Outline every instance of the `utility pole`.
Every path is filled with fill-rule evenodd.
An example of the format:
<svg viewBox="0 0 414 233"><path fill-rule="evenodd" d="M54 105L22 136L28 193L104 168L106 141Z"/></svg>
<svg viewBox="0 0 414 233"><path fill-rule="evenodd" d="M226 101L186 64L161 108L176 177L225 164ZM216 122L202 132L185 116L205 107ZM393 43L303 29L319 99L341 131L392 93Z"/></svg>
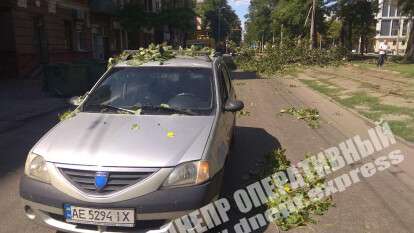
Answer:
<svg viewBox="0 0 414 233"><path fill-rule="evenodd" d="M311 18L310 35L310 49L312 49L316 48L315 33L316 32L315 27L316 9L316 0L313 0L312 7Z"/></svg>

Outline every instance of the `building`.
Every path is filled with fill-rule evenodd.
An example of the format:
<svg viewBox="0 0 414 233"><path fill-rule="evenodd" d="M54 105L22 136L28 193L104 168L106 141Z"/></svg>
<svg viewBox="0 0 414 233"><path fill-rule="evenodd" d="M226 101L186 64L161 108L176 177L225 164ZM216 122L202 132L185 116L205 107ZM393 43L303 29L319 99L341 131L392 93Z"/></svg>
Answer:
<svg viewBox="0 0 414 233"><path fill-rule="evenodd" d="M127 31L122 28L116 17L117 10L126 7L124 6L130 2L129 0L89 0L89 11L85 13L88 20L88 30L91 35L91 44L92 58L106 61L110 57L126 49L129 49L129 36Z"/></svg>
<svg viewBox="0 0 414 233"><path fill-rule="evenodd" d="M116 19L116 10L133 0L0 0L0 28L3 34L0 38L0 79L15 78L34 78L42 74L42 68L43 64L60 63L69 63L83 59L97 59L105 61L111 56L129 48L129 38L127 33ZM155 0L134 0L139 2L144 1L151 3ZM143 44L135 44L139 46Z"/></svg>
<svg viewBox="0 0 414 233"><path fill-rule="evenodd" d="M396 55L401 55L405 53L406 48L411 26L413 22L412 19L407 16L402 15L398 7L398 0L379 0L379 6L380 8L376 18L377 22L376 28L377 34L375 38L375 44L374 46L375 52L378 52L379 45L386 40L390 48L392 53Z"/></svg>
<svg viewBox="0 0 414 233"><path fill-rule="evenodd" d="M182 45L187 39L186 33L168 25L162 25L156 28L142 28L138 31L130 32L125 31L117 18L117 11L131 4L136 4L147 12L159 12L165 9L192 7L192 0L0 0L0 28L3 34L0 38L0 79L22 77L37 77L42 74L42 65L54 63L70 63L82 59L96 59L105 61L110 57L126 49L136 49L140 47L145 47L151 43L167 42L173 45Z"/></svg>
<svg viewBox="0 0 414 233"><path fill-rule="evenodd" d="M69 62L78 59L91 57L90 36L86 30L88 23L88 19L86 13L88 10L88 0L75 0L71 1L65 0L2 0L0 4L0 26L3 34L0 40L0 61L2 65L0 69L0 78L14 78L18 76L23 76L34 75L41 72L41 64L55 63L60 62Z"/></svg>

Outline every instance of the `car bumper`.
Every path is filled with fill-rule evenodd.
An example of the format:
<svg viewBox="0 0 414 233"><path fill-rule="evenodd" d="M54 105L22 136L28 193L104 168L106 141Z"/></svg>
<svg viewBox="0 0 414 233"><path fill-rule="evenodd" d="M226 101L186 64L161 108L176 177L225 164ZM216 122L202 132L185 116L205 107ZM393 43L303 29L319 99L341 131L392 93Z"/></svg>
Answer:
<svg viewBox="0 0 414 233"><path fill-rule="evenodd" d="M209 181L201 185L167 189L161 189L143 196L121 202L109 203L95 203L80 201L63 193L52 186L32 179L26 176L22 177L20 187L20 194L23 200L26 215L30 219L61 231L83 233L108 232L146 232L151 233L162 232L171 220L175 219L191 212L209 203L218 197L221 186L222 178L222 171ZM69 204L94 208L134 208L136 211L136 224L135 228L102 227L87 225L68 223L64 220L63 213L63 204Z"/></svg>

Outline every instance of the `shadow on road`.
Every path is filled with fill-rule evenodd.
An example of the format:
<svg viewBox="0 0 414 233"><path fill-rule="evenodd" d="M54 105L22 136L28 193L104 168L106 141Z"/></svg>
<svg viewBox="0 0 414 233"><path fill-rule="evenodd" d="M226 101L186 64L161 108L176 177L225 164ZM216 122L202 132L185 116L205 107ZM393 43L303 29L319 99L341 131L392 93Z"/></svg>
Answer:
<svg viewBox="0 0 414 233"><path fill-rule="evenodd" d="M244 188L248 185L257 181L257 174L263 167L265 160L265 155L277 148L281 148L280 142L265 130L261 128L241 127L236 127L235 135L235 139L230 156L225 169L224 182L222 194L222 197L227 197L231 204L231 210L229 215L230 221L228 224L212 231L219 232L226 228L230 232L234 232L234 225L238 223L240 219L252 217L259 213L263 213L266 209L265 206L253 210L247 214L240 213L233 199L233 193L239 189ZM265 231L267 227L264 227L253 232L261 233Z"/></svg>
<svg viewBox="0 0 414 233"><path fill-rule="evenodd" d="M259 77L256 72L239 71L233 71L232 74L233 80L243 80L254 79L258 79Z"/></svg>
<svg viewBox="0 0 414 233"><path fill-rule="evenodd" d="M21 122L22 126L0 133L0 148L1 152L0 157L0 177L4 176L10 172L15 171L24 166L27 155L29 151L42 136L51 128L58 122L58 118L59 110L41 117L34 118L27 122Z"/></svg>

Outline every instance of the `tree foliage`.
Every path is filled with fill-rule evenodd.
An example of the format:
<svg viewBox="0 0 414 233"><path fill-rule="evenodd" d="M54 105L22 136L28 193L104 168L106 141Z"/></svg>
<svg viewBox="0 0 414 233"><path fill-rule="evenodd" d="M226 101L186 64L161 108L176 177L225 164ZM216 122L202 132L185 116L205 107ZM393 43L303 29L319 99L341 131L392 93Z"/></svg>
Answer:
<svg viewBox="0 0 414 233"><path fill-rule="evenodd" d="M310 10L312 1L308 0L280 0L275 10L272 15L273 23L275 30L278 30L282 24L285 31L285 33L288 38L304 37L309 35L310 21ZM324 33L325 31L324 17L325 11L321 6L323 1L318 0L316 8L316 16L315 21L316 31L319 33Z"/></svg>
<svg viewBox="0 0 414 233"><path fill-rule="evenodd" d="M123 27L127 30L131 32L136 32L141 30L144 28L156 28L161 27L165 25L178 29L184 32L191 32L195 30L195 20L196 14L193 8L189 7L169 8L163 9L158 12L150 12L144 10L143 6L136 4L128 4L126 7L118 12L118 17Z"/></svg>
<svg viewBox="0 0 414 233"><path fill-rule="evenodd" d="M309 35L310 17L310 9L312 2L311 0L252 0L247 17L247 25L246 40L249 42L257 41L266 42L277 40L282 36L287 39L302 38ZM318 33L324 33L325 31L324 16L325 10L321 7L323 0L318 0L317 3L315 25Z"/></svg>
<svg viewBox="0 0 414 233"><path fill-rule="evenodd" d="M341 35L342 23L341 21L334 19L333 19L328 22L328 27L326 35L329 40L332 44L334 46L336 45L337 41L339 41Z"/></svg>
<svg viewBox="0 0 414 233"><path fill-rule="evenodd" d="M245 38L246 42L251 43L255 41L269 41L273 38L272 25L272 12L277 4L278 0L251 0L248 14L246 15L247 19L246 24L246 33Z"/></svg>
<svg viewBox="0 0 414 233"><path fill-rule="evenodd" d="M328 42L324 47L335 46L340 44L350 50L354 47L361 37L361 51L364 51L365 44L368 44L368 38L375 36L375 15L378 10L378 0L341 0L333 1L329 7L325 5L327 1L323 0L317 0L315 10L315 27L320 42ZM262 45L268 42L273 41L299 39L310 38L310 33L312 0L252 0L247 17L247 23L246 42L252 44L260 41ZM411 2L410 0L403 0Z"/></svg>
<svg viewBox="0 0 414 233"><path fill-rule="evenodd" d="M367 39L375 34L375 15L378 11L378 0L339 0L335 6L332 10L335 14L342 22L341 37L341 41L344 46L350 51L353 47L354 43L353 42L361 38L362 44L361 42L362 47L367 44ZM360 50L362 51L365 49L363 48Z"/></svg>
<svg viewBox="0 0 414 233"><path fill-rule="evenodd" d="M205 0L201 5L198 11L202 19L203 24L202 27L208 31L210 37L214 38L217 41L224 41L227 39L235 41L236 43L240 43L241 39L241 24L240 20L237 15L228 3L227 0Z"/></svg>

